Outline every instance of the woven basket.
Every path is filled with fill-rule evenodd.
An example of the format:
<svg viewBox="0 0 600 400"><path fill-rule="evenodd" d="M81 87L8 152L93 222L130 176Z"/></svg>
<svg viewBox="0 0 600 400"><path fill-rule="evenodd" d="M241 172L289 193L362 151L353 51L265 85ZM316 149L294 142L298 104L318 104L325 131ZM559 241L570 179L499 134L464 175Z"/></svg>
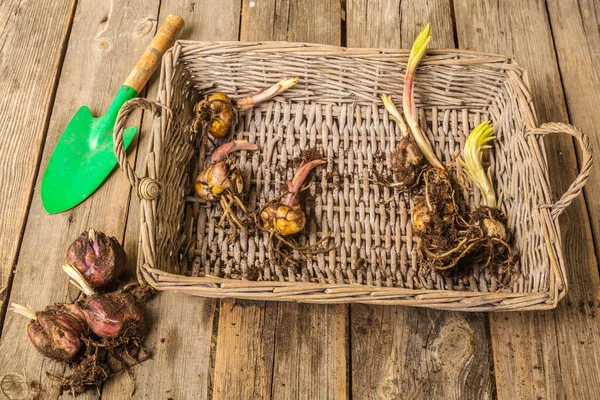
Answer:
<svg viewBox="0 0 600 400"><path fill-rule="evenodd" d="M491 272L475 264L469 274L458 277L420 269L416 238L412 235L410 196L371 183L370 173L390 168L390 153L399 141L400 132L383 108L379 95L389 93L399 104L402 94L403 75L409 52L404 50L352 49L320 45L274 42L257 43L180 41L164 55L157 103L141 99L130 100L122 109L115 128L115 150L121 166L141 200L141 231L137 277L159 290L174 290L207 297L330 303L394 304L469 311L553 309L568 290L558 216L580 193L590 173L592 154L590 142L578 129L558 122L538 127L524 71L510 57L457 50L429 50L416 76L416 98L421 124L441 160L449 165L461 151L469 131L484 119L492 120L497 138L489 160L496 186L503 194L502 210L506 213L515 249L519 253L518 276ZM219 90L237 98L269 86L286 76L300 76L300 83L280 97L241 114L234 136L257 143L260 151L236 154L236 161L244 176L247 206L253 210L281 193L281 184L294 175L295 160L304 149L317 147L328 163L315 171L304 208L310 222L296 240L308 245L329 234L336 247L328 253L312 256L297 267L283 270L268 263L269 234L245 235L229 240L228 230L218 227L221 207L201 201L194 193L193 184L197 172L205 166L213 145L199 145L189 129L195 103L205 95ZM551 132L575 136L583 153L581 173L561 199L553 204L544 149L540 138ZM130 167L122 146L122 133L127 115L137 106L151 111L157 116L142 179ZM472 208L480 204L480 193L467 183L461 195ZM272 149L271 165L265 165L265 155ZM465 175L458 164L455 171L460 180Z"/></svg>

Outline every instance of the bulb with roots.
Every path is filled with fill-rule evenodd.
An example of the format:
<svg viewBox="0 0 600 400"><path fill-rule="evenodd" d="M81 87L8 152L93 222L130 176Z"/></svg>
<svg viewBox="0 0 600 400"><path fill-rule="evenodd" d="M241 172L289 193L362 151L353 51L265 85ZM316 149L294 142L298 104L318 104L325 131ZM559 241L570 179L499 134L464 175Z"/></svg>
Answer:
<svg viewBox="0 0 600 400"><path fill-rule="evenodd" d="M397 146L392 152L391 157L392 161L391 170L391 183L387 183L386 186L393 187L405 190L411 189L419 183L419 179L426 165L426 161L423 153L413 138L409 133L409 129L403 117L397 109L390 96L383 94L382 98L385 108L391 117L398 125L402 134L402 138Z"/></svg>
<svg viewBox="0 0 600 400"><path fill-rule="evenodd" d="M211 158L211 164L197 175L195 182L195 189L198 196L205 200L210 202L219 201L223 209L223 213L220 223L221 225L226 218L247 234L249 231L243 222L232 209L234 204L238 206L246 215L250 214L248 210L241 199L243 191L243 180L241 172L238 167L227 159L228 155L236 151L253 151L257 150L256 144L250 143L244 140L237 140L224 144L216 149Z"/></svg>
<svg viewBox="0 0 600 400"><path fill-rule="evenodd" d="M126 264L126 258L125 251L116 238L107 236L102 232L89 229L89 231L83 232L68 248L66 257L67 263L75 266L83 275L88 283L97 288L106 286L113 282L120 276L124 269Z"/></svg>
<svg viewBox="0 0 600 400"><path fill-rule="evenodd" d="M12 303L10 310L31 319L27 327L28 336L35 348L44 356L60 361L70 362L78 358L85 346L82 337L87 333L87 325L82 311L76 304L61 303L49 306L44 311L36 312L30 307Z"/></svg>
<svg viewBox="0 0 600 400"><path fill-rule="evenodd" d="M458 265L469 265L477 263L486 267L502 267L511 267L516 259L509 244L510 236L505 215L497 208L500 201L496 196L492 182L490 170L485 170L482 165L483 151L491 146L487 143L494 139L492 126L489 121L485 121L472 130L467 139L463 151L463 157L458 159L468 177L473 183L480 190L484 204L465 215L458 215L451 227L436 237L429 232L421 234L422 246L426 258L436 270L449 270Z"/></svg>
<svg viewBox="0 0 600 400"><path fill-rule="evenodd" d="M144 335L146 329L144 307L140 304L132 293L124 292L113 292L87 297L81 304L81 308L87 322L92 331L97 335L103 338L108 338L115 339L124 334L138 336Z"/></svg>
<svg viewBox="0 0 600 400"><path fill-rule="evenodd" d="M144 308L141 303L147 299L147 292L143 286L136 286L133 291L123 290L101 294L97 294L88 283L83 276L74 266L67 264L61 268L71 277L71 283L82 291L87 296L84 300L78 303L81 313L90 329L99 337L107 339L118 339L123 342L131 338L139 338L147 331Z"/></svg>
<svg viewBox="0 0 600 400"><path fill-rule="evenodd" d="M223 93L216 93L208 95L195 106L195 118L192 124L192 129L197 132L201 125L210 134L214 137L219 138L226 136L232 129L237 122L237 116L238 110L249 108L260 103L268 100L282 93L298 83L299 78L295 77L282 80L269 88L258 92L251 96L237 100L233 100L227 95Z"/></svg>
<svg viewBox="0 0 600 400"><path fill-rule="evenodd" d="M414 204L412 212L412 223L414 233L420 236L428 234L433 234L442 235L450 225L454 223L458 211L454 201L454 191L450 181L437 173L431 169L427 169L423 174L424 185L414 195Z"/></svg>
<svg viewBox="0 0 600 400"><path fill-rule="evenodd" d="M260 216L264 228L270 231L274 231L282 236L287 236L295 234L303 230L306 223L306 217L298 202L298 196L302 188L304 182L312 169L326 162L323 160L313 160L300 166L292 180L286 182L289 191L282 201L271 202L261 211Z"/></svg>
<svg viewBox="0 0 600 400"><path fill-rule="evenodd" d="M243 190L243 180L240 170L233 164L227 161L227 155L237 151L253 151L257 150L257 145L243 140L235 140L221 146L215 151L211 157L211 164L197 175L195 183L195 188L198 195L202 198L209 201L215 201L226 192L239 196Z"/></svg>
<svg viewBox="0 0 600 400"><path fill-rule="evenodd" d="M205 125L208 132L215 137L223 137L228 134L235 123L237 118L237 113L230 97L223 93L216 93L207 96L197 104L195 109L196 117L195 123Z"/></svg>

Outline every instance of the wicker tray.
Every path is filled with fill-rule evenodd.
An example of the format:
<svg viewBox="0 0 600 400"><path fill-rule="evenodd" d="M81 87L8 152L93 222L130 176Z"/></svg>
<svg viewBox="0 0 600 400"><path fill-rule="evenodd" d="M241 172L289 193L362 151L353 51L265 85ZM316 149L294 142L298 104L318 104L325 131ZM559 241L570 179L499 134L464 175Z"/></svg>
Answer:
<svg viewBox="0 0 600 400"><path fill-rule="evenodd" d="M400 102L404 69L409 54L406 50L350 49L331 46L275 42L256 43L179 41L164 55L157 103L137 98L123 106L115 130L115 150L121 166L141 198L141 228L138 278L160 290L176 290L199 296L326 303L395 304L470 311L553 309L568 290L557 216L575 199L589 175L592 162L590 141L576 128L562 124L546 124L538 128L525 73L510 57L457 50L429 50L417 72L416 99L422 125L442 161L449 164L461 150L468 132L483 119L492 119L497 136L490 161L498 189L503 193L503 205L519 256L519 277L491 273L475 265L469 275L458 277L420 271L416 240L412 234L410 197L369 182L369 172L390 167L390 152L401 137L397 127L384 110L379 96L386 92ZM230 243L227 230L217 227L221 209L194 196L193 181L211 149L199 146L189 130L194 104L207 93L221 91L238 98L270 85L284 76L300 76L300 83L282 96L242 114L234 136L258 143L259 151L235 157L244 176L248 207L253 210L280 193L282 183L293 176L295 159L303 149L318 147L328 163L316 171L305 208L310 220L298 241L311 244L329 233L338 247L301 263L297 269L281 270L268 262L268 234L241 235ZM559 201L552 203L542 136L549 133L563 133L575 136L583 152L581 174ZM157 116L142 179L130 167L121 144L126 116L137 106L150 110ZM467 185L462 194L471 207L480 204L479 192ZM264 156L273 145L272 165L264 165Z"/></svg>

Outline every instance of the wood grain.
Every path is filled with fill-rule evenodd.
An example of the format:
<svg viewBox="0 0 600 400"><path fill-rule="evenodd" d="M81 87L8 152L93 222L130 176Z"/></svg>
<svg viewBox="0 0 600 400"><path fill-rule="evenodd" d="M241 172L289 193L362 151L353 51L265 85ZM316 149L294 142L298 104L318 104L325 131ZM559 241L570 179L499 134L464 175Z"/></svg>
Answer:
<svg viewBox="0 0 600 400"><path fill-rule="evenodd" d="M347 317L347 307L339 305L286 304L280 304L277 317L277 326L275 338L275 356L272 387L272 398L277 399L295 399L299 398L316 399L339 399L347 397L346 357L348 348L346 331Z"/></svg>
<svg viewBox="0 0 600 400"><path fill-rule="evenodd" d="M599 306L600 283L590 226L584 201L580 196L567 210L560 219L564 257L567 262L567 273L570 290L555 312L497 314L491 315L491 330L499 398L586 398L598 388L600 376L600 328L595 316ZM459 46L468 49L501 53L514 56L517 62L527 69L534 102L540 123L550 121L567 122L568 118L546 5L543 1L523 1L518 9L509 1L489 1L473 2L460 0L455 2ZM544 140L555 199L562 194L577 174L577 162L571 138L551 137ZM582 43L575 38L577 31L562 32L561 46L556 46L560 58L573 57L574 49L580 49ZM577 18L578 9L575 3L560 9L560 18L554 4L555 17L571 29L573 18ZM583 79L579 90L588 93L593 85ZM584 106L574 102L574 108L585 110L593 105ZM583 68L568 73L586 73ZM573 82L573 78L567 78L566 82ZM585 370L585 379L580 378Z"/></svg>
<svg viewBox="0 0 600 400"><path fill-rule="evenodd" d="M0 2L0 90L2 94L0 101L0 188L0 230L2 234L0 240L0 310L2 310L8 291L9 280L16 261L34 184L53 100L53 95L64 53L64 48L74 10L75 0L64 0L38 3L15 0ZM0 312L0 329L2 325L2 312Z"/></svg>
<svg viewBox="0 0 600 400"><path fill-rule="evenodd" d="M144 399L163 398L184 399L188 398L201 399L210 398L209 390L211 382L210 370L211 342L216 301L170 292L162 292L149 305L148 310L152 319L150 332L146 340L147 347L154 352L154 358L133 370L136 383L136 392L134 398ZM162 0L159 14L161 22L169 13L176 13L182 16L185 22L185 26L180 38L199 40L236 40L238 36L239 16L240 10L238 1L222 1L219 8L211 7L211 1L195 1ZM129 261L131 278L135 279L133 268L137 260L140 223L140 206L138 198L133 196L130 202L125 237L125 246ZM152 117L144 115L136 162L136 173L142 175L147 153L152 124ZM116 398L130 391L131 382L124 377L107 383L103 388L102 396L109 399ZM155 99L157 94L158 80L158 71L150 82L147 91L147 98Z"/></svg>
<svg viewBox="0 0 600 400"><path fill-rule="evenodd" d="M155 29L159 1L133 0L128 2L100 3L90 0L83 0L78 3L50 122L41 166L44 167L65 126L80 105L88 105L94 115L103 113L118 90L122 82L150 41ZM42 309L47 305L68 299L68 283L59 266L64 263L67 246L84 230L92 227L122 239L124 231L130 190L128 182L122 174L115 173L86 201L70 211L54 215L47 215L42 207L38 190L34 195L22 243L10 300L17 303L27 303L37 310ZM30 389L29 396L35 396L34 389L41 388L43 398L58 398L56 384L47 378L45 371L49 370L57 374L63 374L63 368L55 363L43 358L28 341L25 329L28 320L10 312L6 319L0 346L0 376L20 375ZM133 123L139 123L140 113L133 117ZM81 398L97 398L93 392Z"/></svg>
<svg viewBox="0 0 600 400"><path fill-rule="evenodd" d="M409 310L401 307L352 305L351 309L352 371L353 397L363 399L442 399L480 399L491 398L490 373L488 362L488 340L485 335L485 317L475 317L471 314L419 309Z"/></svg>
<svg viewBox="0 0 600 400"><path fill-rule="evenodd" d="M271 392L274 348L274 336L277 320L277 303L269 303L241 300L221 300L218 332L213 399L271 399Z"/></svg>
<svg viewBox="0 0 600 400"><path fill-rule="evenodd" d="M600 119L600 68L600 32L598 28L600 21L600 4L596 1L578 0L560 1L550 0L547 4L562 83L566 96L570 122L580 128L589 135L595 149L600 149L600 134L597 123ZM566 305L558 310L565 322L558 325L559 337L575 335L575 339L567 342L559 341L559 352L561 362L579 371L563 374L565 395L570 398L583 398L597 390L600 371L600 326L594 318L600 309L600 284L597 273L597 266L591 258L586 266L573 263L573 268L569 275L571 283ZM600 178L597 173L593 173L588 181L585 191L589 215L596 244L596 255L600 247L600 199L594 195L600 188ZM578 372L586 370L586 379L577 379ZM572 324L585 330L574 329Z"/></svg>
<svg viewBox="0 0 600 400"><path fill-rule="evenodd" d="M451 15L450 1L436 0L403 1L399 0L350 0L347 4L347 42L349 47L371 47L410 48L415 38L425 24L429 22L434 30L429 48L454 48L453 31L453 25L450 17Z"/></svg>
<svg viewBox="0 0 600 400"><path fill-rule="evenodd" d="M215 398L242 399L259 397L288 398L298 395L310 398L346 398L346 338L347 306L343 305L330 306L306 305L287 303L245 302L243 309L227 307L228 302L221 303L215 374ZM241 40L284 40L333 44L339 45L341 38L341 11L338 3L331 1L254 1L244 0L242 8ZM239 352L233 351L231 347L259 349L260 358L253 357L249 361L255 365L255 369L245 368L243 374L235 373L243 363ZM230 325L225 322L238 319L258 322ZM274 321L263 320L260 316L273 314ZM264 341L274 344L272 348L264 345ZM269 371L272 375L264 377L264 371ZM270 330L263 324L272 324ZM237 317L242 312L244 317Z"/></svg>
<svg viewBox="0 0 600 400"><path fill-rule="evenodd" d="M354 398L367 399L460 398L490 399L492 390L485 316L481 314L464 314L397 307L388 307L361 305L350 305L352 392ZM409 48L422 26L429 21L432 26L432 47L454 48L450 2L442 0L406 2L364 1L348 1L347 26L348 47L372 47Z"/></svg>
<svg viewBox="0 0 600 400"><path fill-rule="evenodd" d="M290 0L278 0L256 1L244 0L242 3L242 16L240 32L240 36L243 40L252 41L268 40L283 41L288 40L288 29L290 9Z"/></svg>
<svg viewBox="0 0 600 400"><path fill-rule="evenodd" d="M283 40L299 42L319 43L339 45L341 40L341 11L340 4L336 1L320 1L278 0L243 0L242 5L241 40L247 41L274 40Z"/></svg>

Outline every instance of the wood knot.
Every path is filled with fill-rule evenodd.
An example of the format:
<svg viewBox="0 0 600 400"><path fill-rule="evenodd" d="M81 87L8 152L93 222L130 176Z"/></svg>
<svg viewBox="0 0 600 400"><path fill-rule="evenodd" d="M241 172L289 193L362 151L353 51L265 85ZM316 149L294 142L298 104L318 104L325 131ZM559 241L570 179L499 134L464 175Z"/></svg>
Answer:
<svg viewBox="0 0 600 400"><path fill-rule="evenodd" d="M465 324L463 318L452 318L441 328L438 335L434 340L432 344L432 352L439 363L446 366L446 370L455 372L460 371L468 360L472 355L476 346L475 339L475 333L469 324Z"/></svg>
<svg viewBox="0 0 600 400"><path fill-rule="evenodd" d="M0 383L0 389L4 395L8 398L12 400L24 399L28 397L29 393L28 386L26 380L22 375L13 373L9 373L1 377Z"/></svg>
<svg viewBox="0 0 600 400"><path fill-rule="evenodd" d="M143 37L147 35L152 31L153 31L156 23L156 19L149 18L139 23L138 23L134 29L133 34L134 37Z"/></svg>
<svg viewBox="0 0 600 400"><path fill-rule="evenodd" d="M97 39L96 42L96 48L102 52L107 52L111 51L113 46L111 42L109 40L105 39Z"/></svg>

